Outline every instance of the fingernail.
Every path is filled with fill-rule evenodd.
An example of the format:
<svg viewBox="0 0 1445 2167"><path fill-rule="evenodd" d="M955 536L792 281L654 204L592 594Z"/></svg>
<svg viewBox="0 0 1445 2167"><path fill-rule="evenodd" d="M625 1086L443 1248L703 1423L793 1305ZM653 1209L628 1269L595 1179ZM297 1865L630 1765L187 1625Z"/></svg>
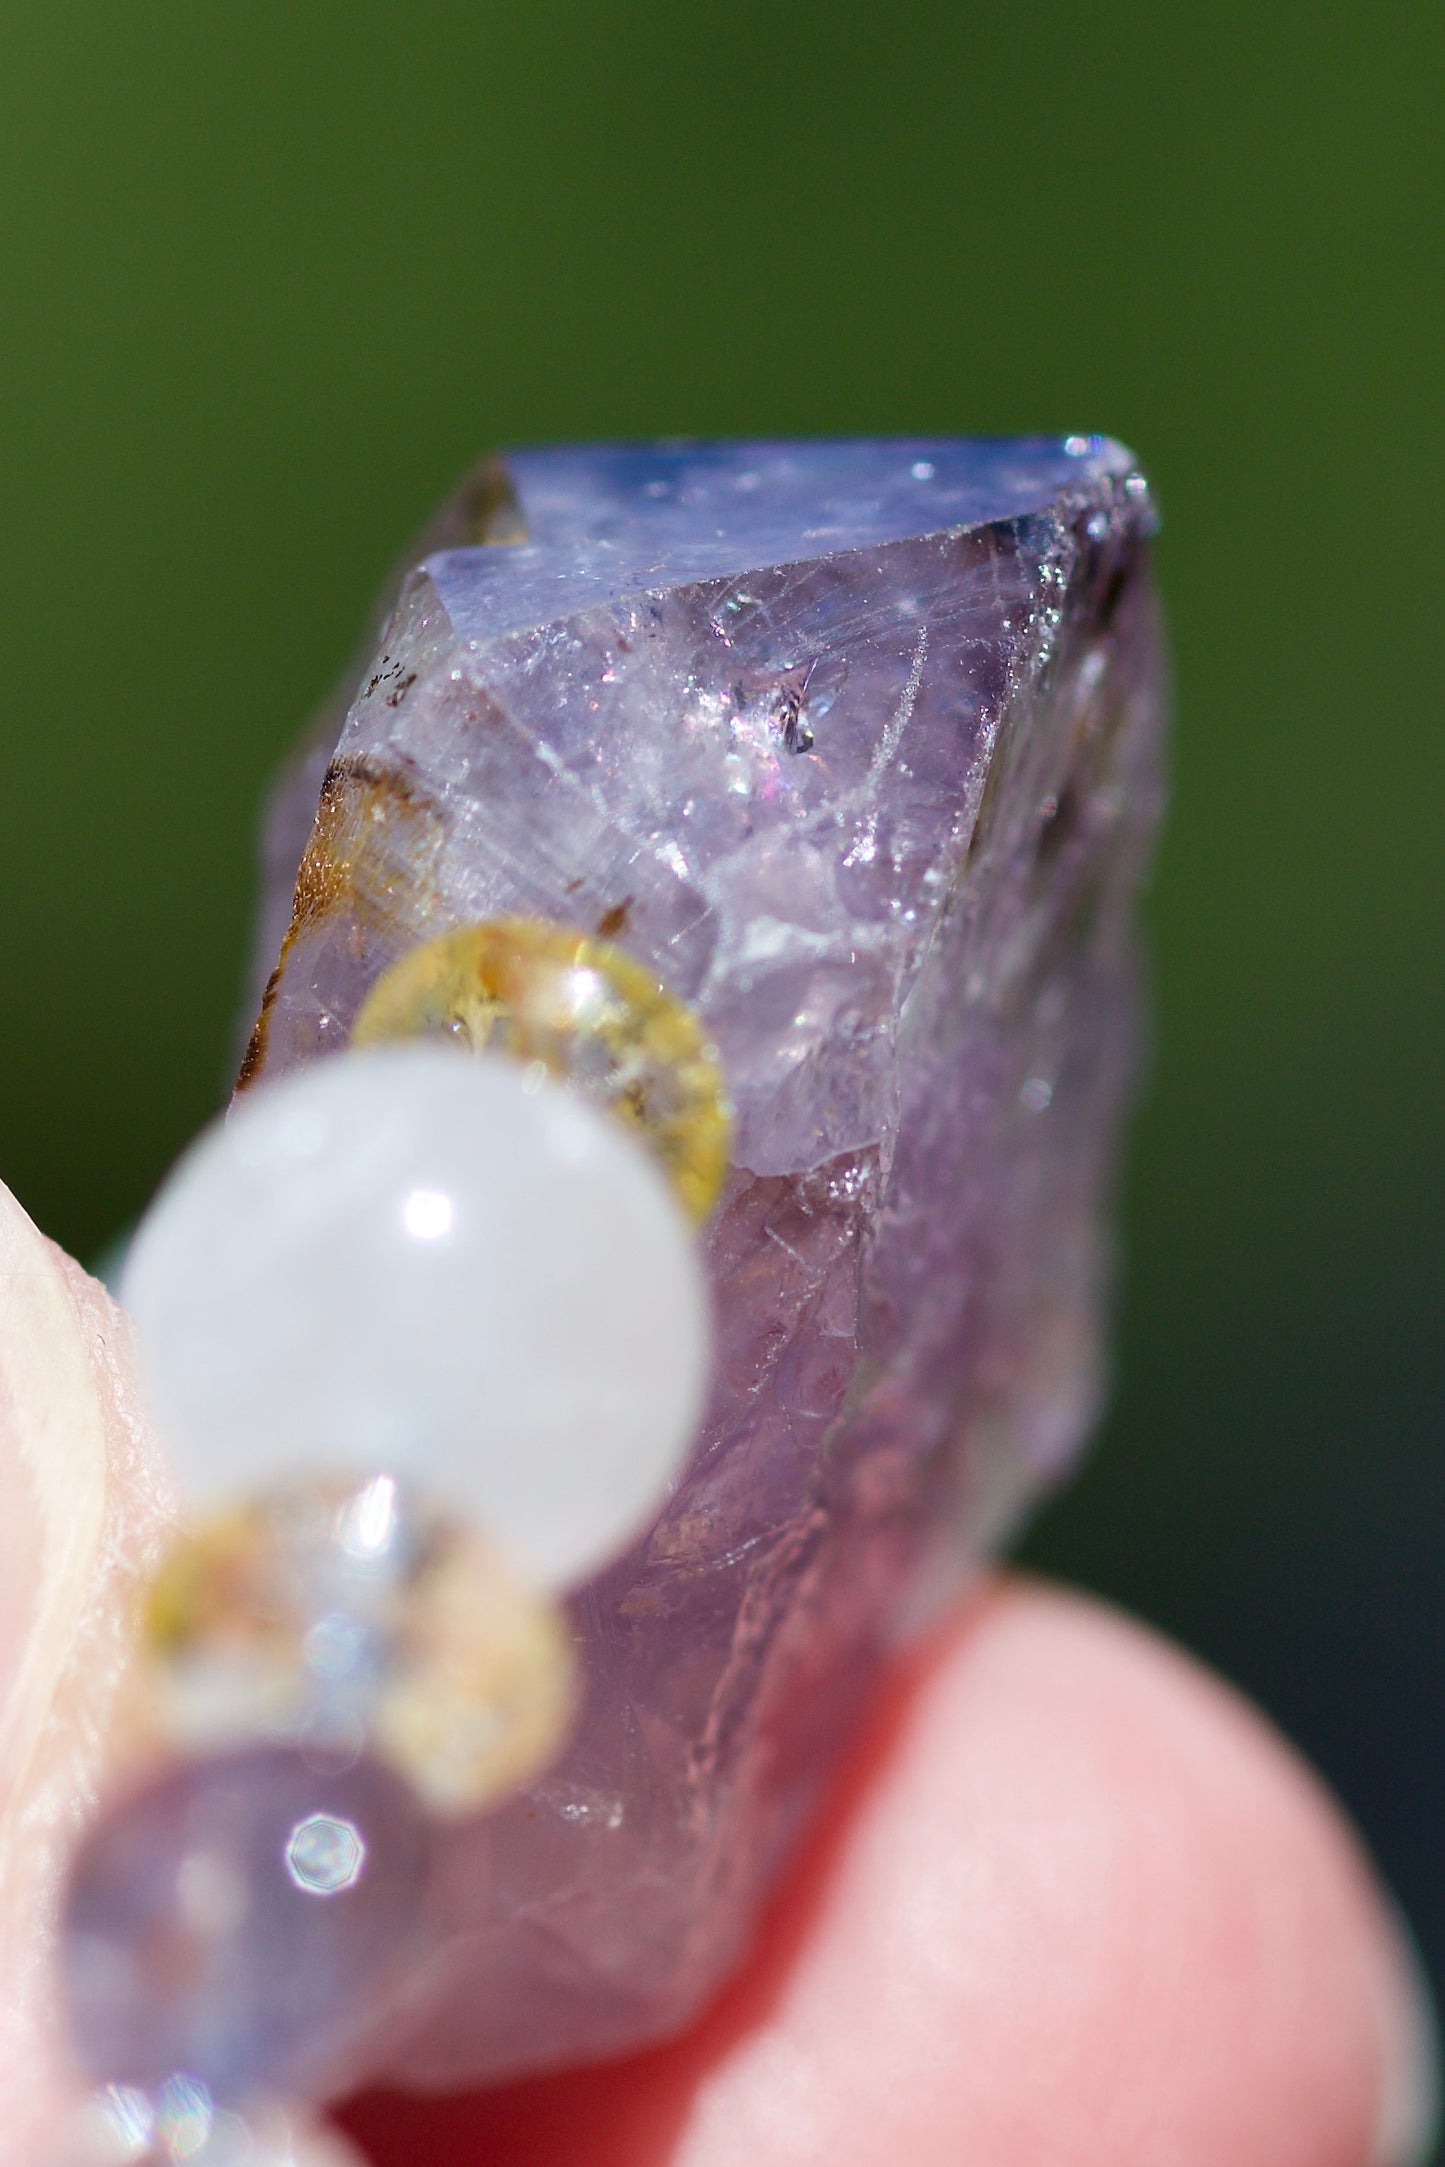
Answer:
<svg viewBox="0 0 1445 2167"><path fill-rule="evenodd" d="M1397 1913L1394 1949L1387 1954L1380 1987L1383 2078L1373 2160L1374 2167L1428 2167L1440 2132L1440 2068L1439 2033L1433 2001L1424 1970L1407 1926Z"/></svg>

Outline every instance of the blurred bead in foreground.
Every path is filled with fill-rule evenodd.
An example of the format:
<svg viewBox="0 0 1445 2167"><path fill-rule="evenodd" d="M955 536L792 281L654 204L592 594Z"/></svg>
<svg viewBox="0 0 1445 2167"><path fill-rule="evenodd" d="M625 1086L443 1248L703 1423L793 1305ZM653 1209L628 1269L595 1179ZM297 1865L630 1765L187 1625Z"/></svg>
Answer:
<svg viewBox="0 0 1445 2167"><path fill-rule="evenodd" d="M73 1866L60 1933L61 1974L74 2054L93 2081L152 2093L180 2073L219 2105L237 2107L258 2094L313 2096L346 2071L346 2058L380 2021L420 1933L430 1850L425 1816L405 1786L385 1769L364 1761L336 1775L320 1775L294 1752L260 1750L177 1767L116 1803L87 1835Z"/></svg>
<svg viewBox="0 0 1445 2167"><path fill-rule="evenodd" d="M357 1046L423 1035L448 1037L528 1063L541 1062L548 1072L634 1127L658 1160L691 1218L703 1221L716 1201L727 1170L730 1116L718 1060L696 1016L642 965L605 942L549 920L504 919L457 927L409 951L381 977L358 1014L352 1037Z"/></svg>
<svg viewBox="0 0 1445 2167"><path fill-rule="evenodd" d="M170 2080L153 2093L112 2086L86 2100L76 2112L52 2167L181 2167L294 2167L366 2167L361 2155L337 2132L308 2123L304 2128L275 2108L249 2109L245 2117L215 2107L204 2086L183 2078Z"/></svg>
<svg viewBox="0 0 1445 2167"><path fill-rule="evenodd" d="M575 1700L571 1636L557 1607L531 1590L484 1536L411 1501L384 1475L357 1490L335 1480L285 1488L180 1535L153 1580L144 1617L142 1682L164 1742L189 1753L211 1752L263 1739L300 1740L343 1762L366 1747L391 1764L437 1812L480 1811L542 1770L563 1741Z"/></svg>
<svg viewBox="0 0 1445 2167"><path fill-rule="evenodd" d="M388 962L445 926L526 914L604 929L687 999L721 1053L735 1120L729 1192L704 1236L717 1317L716 1391L695 1453L649 1538L576 1606L588 1718L533 1800L452 1839L451 1960L386 2072L398 2081L459 2088L644 2047L689 2019L746 1951L751 1922L817 1808L820 1770L843 1756L896 1646L1069 1466L1097 1409L1101 1317L1110 1277L1113 1170L1139 1035L1133 912L1158 802L1165 673L1146 542L1154 519L1144 479L1119 445L1081 435L1066 440L689 443L532 448L505 459L526 549L467 548L471 489L409 561L374 658L285 785L273 831L248 1090L332 1056Z"/></svg>
<svg viewBox="0 0 1445 2167"><path fill-rule="evenodd" d="M160 1191L135 1237L121 1291L140 1328L142 1364L158 1426L191 1504L206 1512L305 1476L396 1477L484 1531L546 1587L585 1579L648 1525L692 1449L707 1369L707 1305L689 1228L644 1148L583 1100L508 1061L420 1043L369 1048L258 1089L194 1145Z"/></svg>

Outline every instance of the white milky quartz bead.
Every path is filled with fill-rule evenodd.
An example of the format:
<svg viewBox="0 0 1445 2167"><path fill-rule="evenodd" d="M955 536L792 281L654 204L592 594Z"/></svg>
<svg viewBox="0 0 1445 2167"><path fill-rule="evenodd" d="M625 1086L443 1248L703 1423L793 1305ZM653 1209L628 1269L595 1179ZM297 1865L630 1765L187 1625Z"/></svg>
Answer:
<svg viewBox="0 0 1445 2167"><path fill-rule="evenodd" d="M191 1503L209 1511L310 1474L396 1475L481 1524L547 1587L581 1581L648 1524L685 1458L699 1417L707 1363L706 1299L692 1238L662 1175L622 1126L532 1069L430 1042L351 1052L262 1087L198 1140L165 1182L133 1241L120 1294L137 1321L152 1411Z"/></svg>

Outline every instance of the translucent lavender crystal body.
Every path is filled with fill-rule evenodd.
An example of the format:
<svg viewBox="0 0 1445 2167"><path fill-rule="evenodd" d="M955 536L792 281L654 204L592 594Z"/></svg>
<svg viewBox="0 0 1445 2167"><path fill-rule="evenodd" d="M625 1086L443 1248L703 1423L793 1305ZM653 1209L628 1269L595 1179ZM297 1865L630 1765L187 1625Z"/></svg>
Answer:
<svg viewBox="0 0 1445 2167"><path fill-rule="evenodd" d="M532 1793L453 1839L454 1932L399 2067L410 2081L475 2079L632 2046L684 2022L731 1968L891 1645L972 1568L1073 1456L1096 1407L1110 1175L1136 1054L1133 907L1157 811L1163 670L1146 543L1153 524L1146 484L1117 444L1081 439L566 449L517 454L459 496L400 598L336 740L294 777L273 819L268 924L279 939L300 841L312 829L244 1081L341 1049L367 988L411 944L451 923L518 913L558 917L623 944L701 1012L721 1051L738 1114L734 1173L706 1236L719 1339L712 1402L690 1471L650 1537L577 1599L587 1706L566 1758Z"/></svg>

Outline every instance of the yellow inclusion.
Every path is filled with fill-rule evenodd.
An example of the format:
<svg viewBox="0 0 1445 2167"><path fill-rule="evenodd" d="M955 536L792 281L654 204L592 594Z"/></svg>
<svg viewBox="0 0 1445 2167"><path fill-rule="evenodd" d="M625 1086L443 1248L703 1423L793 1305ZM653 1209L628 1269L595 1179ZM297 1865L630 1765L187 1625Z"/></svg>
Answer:
<svg viewBox="0 0 1445 2167"><path fill-rule="evenodd" d="M423 1035L444 1036L535 1064L605 1107L639 1132L662 1165L690 1217L701 1223L714 1205L727 1170L731 1115L717 1059L697 1017L644 967L612 946L549 920L500 919L455 928L407 953L380 978L360 1010L351 1039L358 1046Z"/></svg>

